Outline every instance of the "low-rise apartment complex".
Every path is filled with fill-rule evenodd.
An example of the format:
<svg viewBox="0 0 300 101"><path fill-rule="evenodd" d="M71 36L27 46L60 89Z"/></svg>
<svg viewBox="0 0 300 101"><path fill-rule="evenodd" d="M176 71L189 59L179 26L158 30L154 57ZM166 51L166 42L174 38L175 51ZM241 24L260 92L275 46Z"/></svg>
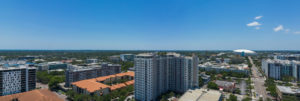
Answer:
<svg viewBox="0 0 300 101"><path fill-rule="evenodd" d="M64 101L64 100L60 98L54 93L53 93L47 89L40 89L38 90L34 90L26 92L15 94L3 96L0 97L0 101Z"/></svg>
<svg viewBox="0 0 300 101"><path fill-rule="evenodd" d="M105 76L120 73L121 71L121 65L117 64L108 64L104 63L106 64L96 65L85 65L81 66L77 65L68 65L68 67L66 71L65 70L66 77L66 81L65 85L66 87L70 87L71 83L74 82L87 79L94 78L102 76Z"/></svg>
<svg viewBox="0 0 300 101"><path fill-rule="evenodd" d="M124 72L126 73L121 73L113 75L104 76L91 79L83 80L75 82L72 83L72 87L75 92L84 94L97 95L99 96L107 94L112 91L118 89L134 84L134 72ZM124 81L125 80L127 81ZM122 81L124 82L121 82Z"/></svg>

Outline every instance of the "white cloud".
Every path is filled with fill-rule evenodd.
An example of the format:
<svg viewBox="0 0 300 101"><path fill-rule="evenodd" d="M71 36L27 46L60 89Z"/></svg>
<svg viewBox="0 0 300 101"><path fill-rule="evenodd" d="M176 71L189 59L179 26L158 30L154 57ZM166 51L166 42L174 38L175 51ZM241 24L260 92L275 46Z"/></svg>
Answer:
<svg viewBox="0 0 300 101"><path fill-rule="evenodd" d="M255 20L258 20L262 18L264 16L257 16L256 15Z"/></svg>
<svg viewBox="0 0 300 101"><path fill-rule="evenodd" d="M255 21L253 22L252 22L246 25L250 27L253 26L260 26L261 24L259 22Z"/></svg>
<svg viewBox="0 0 300 101"><path fill-rule="evenodd" d="M300 34L300 31L296 31L296 32L293 33L295 34Z"/></svg>
<svg viewBox="0 0 300 101"><path fill-rule="evenodd" d="M277 32L283 30L284 30L283 26L281 25L278 26L273 29L276 33Z"/></svg>

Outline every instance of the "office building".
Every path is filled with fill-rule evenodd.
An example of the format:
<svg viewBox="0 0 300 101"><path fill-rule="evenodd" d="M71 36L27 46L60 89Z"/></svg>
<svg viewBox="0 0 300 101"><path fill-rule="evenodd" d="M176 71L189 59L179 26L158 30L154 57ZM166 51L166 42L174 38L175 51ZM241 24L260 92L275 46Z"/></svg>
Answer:
<svg viewBox="0 0 300 101"><path fill-rule="evenodd" d="M13 94L17 93L24 92L32 90L36 88L36 70L34 67L30 67L23 65L19 65L15 67L0 67L0 94L1 96Z"/></svg>
<svg viewBox="0 0 300 101"><path fill-rule="evenodd" d="M103 63L105 64L97 65L68 65L68 67L66 71L65 70L66 77L66 81L65 85L66 87L70 87L71 83L74 82L87 79L94 78L102 76L105 76L120 73L121 71L121 65L117 64L109 64Z"/></svg>
<svg viewBox="0 0 300 101"><path fill-rule="evenodd" d="M198 86L198 67L197 69L198 61L198 57L194 56L192 57L184 56L179 54L173 53L143 53L145 54L140 54L136 55L134 60L135 74L135 96L136 100L145 101L157 100L157 97L164 93L168 91L172 91L176 92L183 93L189 89L197 88Z"/></svg>
<svg viewBox="0 0 300 101"><path fill-rule="evenodd" d="M271 60L272 59L268 59L266 60L262 60L262 69L263 71L267 77L272 78L276 80L281 80L284 76L288 76L296 78L298 80L300 80L300 62L298 61L282 60L277 59Z"/></svg>
<svg viewBox="0 0 300 101"><path fill-rule="evenodd" d="M210 80L210 75L206 75L205 73L201 73L200 76L202 78L203 82L203 84L207 84Z"/></svg>
<svg viewBox="0 0 300 101"><path fill-rule="evenodd" d="M130 54L121 54L120 57L122 61L133 61L134 60L134 56L136 55Z"/></svg>
<svg viewBox="0 0 300 101"><path fill-rule="evenodd" d="M288 55L276 55L275 54L274 59L284 60L288 60L293 61L291 60L300 61L300 54L290 54Z"/></svg>
<svg viewBox="0 0 300 101"><path fill-rule="evenodd" d="M67 64L59 61L55 61L51 62L41 63L37 65L39 71L48 70L59 70L59 69L63 70L67 68Z"/></svg>
<svg viewBox="0 0 300 101"><path fill-rule="evenodd" d="M193 90L189 90L182 95L179 99L179 101L222 101L222 94L221 92L216 90L202 89L197 89Z"/></svg>
<svg viewBox="0 0 300 101"><path fill-rule="evenodd" d="M240 73L249 74L249 69L248 65L244 64L238 64L230 65L226 63L221 63L205 62L207 63L200 64L198 65L199 69L202 69L206 71L214 71L218 73L221 72L231 72Z"/></svg>
<svg viewBox="0 0 300 101"><path fill-rule="evenodd" d="M90 64L91 63L98 63L98 59L88 59L87 58L86 63Z"/></svg>
<svg viewBox="0 0 300 101"><path fill-rule="evenodd" d="M109 56L109 60L114 63L119 63L121 60L119 55L115 55L113 56Z"/></svg>

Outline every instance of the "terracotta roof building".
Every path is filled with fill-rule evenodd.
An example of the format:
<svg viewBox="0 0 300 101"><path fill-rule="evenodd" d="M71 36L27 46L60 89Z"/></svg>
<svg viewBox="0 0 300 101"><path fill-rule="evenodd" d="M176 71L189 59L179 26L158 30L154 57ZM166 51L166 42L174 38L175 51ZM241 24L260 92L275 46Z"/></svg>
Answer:
<svg viewBox="0 0 300 101"><path fill-rule="evenodd" d="M111 91L122 88L127 86L135 84L134 83L134 72L124 72L126 73L121 73L113 75L104 76L90 79L78 81L71 84L74 91L78 93L94 95L103 95L107 94ZM113 83L115 82L119 80L130 80L122 83L114 84ZM108 85L108 84L112 84L113 85Z"/></svg>
<svg viewBox="0 0 300 101"><path fill-rule="evenodd" d="M11 101L15 99L15 100L22 101L64 101L64 100L60 98L54 93L53 93L50 91L46 89L40 89L38 90L34 90L26 92L15 94L5 96L1 96L0 99L0 101Z"/></svg>
<svg viewBox="0 0 300 101"><path fill-rule="evenodd" d="M121 65L117 64L111 64L103 63L100 65L89 64L87 65L68 65L68 67L65 73L66 75L66 81L65 86L67 87L71 86L72 83L77 81L89 79L98 77L103 76L113 75L121 72Z"/></svg>

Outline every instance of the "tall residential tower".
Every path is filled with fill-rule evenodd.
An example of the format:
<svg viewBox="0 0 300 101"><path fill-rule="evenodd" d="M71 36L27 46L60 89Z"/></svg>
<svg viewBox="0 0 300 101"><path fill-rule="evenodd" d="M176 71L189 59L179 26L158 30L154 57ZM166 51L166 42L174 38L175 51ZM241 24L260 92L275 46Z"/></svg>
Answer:
<svg viewBox="0 0 300 101"><path fill-rule="evenodd" d="M136 100L146 101L155 100L157 99L157 97L164 93L168 91L172 91L176 92L183 93L189 89L197 88L198 86L198 67L197 69L198 61L198 57L194 56L190 57L174 53L143 53L145 54L140 54L135 56L134 62L135 66L135 96Z"/></svg>

